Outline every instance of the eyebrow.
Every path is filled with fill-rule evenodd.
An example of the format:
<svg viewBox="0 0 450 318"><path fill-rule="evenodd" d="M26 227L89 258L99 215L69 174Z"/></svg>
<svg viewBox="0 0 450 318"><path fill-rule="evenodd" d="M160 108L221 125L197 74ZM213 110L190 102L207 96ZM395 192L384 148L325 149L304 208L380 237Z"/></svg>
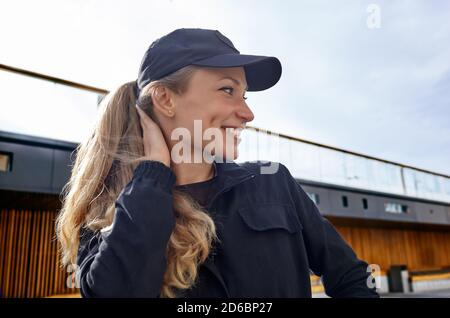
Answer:
<svg viewBox="0 0 450 318"><path fill-rule="evenodd" d="M237 85L240 86L240 81L234 78L229 76L224 76L226 77L223 77L219 80L228 79L232 81ZM248 91L248 84L245 88L246 91Z"/></svg>

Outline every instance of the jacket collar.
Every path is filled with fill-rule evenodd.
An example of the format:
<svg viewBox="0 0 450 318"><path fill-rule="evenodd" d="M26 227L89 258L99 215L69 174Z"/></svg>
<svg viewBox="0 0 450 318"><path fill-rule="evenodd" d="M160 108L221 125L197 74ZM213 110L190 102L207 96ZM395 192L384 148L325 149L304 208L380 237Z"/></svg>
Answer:
<svg viewBox="0 0 450 318"><path fill-rule="evenodd" d="M227 162L218 162L214 159L214 164L216 168L216 175L219 179L223 180L231 185L231 183L236 184L242 182L255 174L245 167L240 165L233 161Z"/></svg>
<svg viewBox="0 0 450 318"><path fill-rule="evenodd" d="M254 178L255 174L246 168L240 165L233 161L227 162L218 162L214 159L215 172L215 176L217 179L216 185L215 192L211 201L208 207L212 206L211 205L219 195L227 191L233 187L249 179Z"/></svg>

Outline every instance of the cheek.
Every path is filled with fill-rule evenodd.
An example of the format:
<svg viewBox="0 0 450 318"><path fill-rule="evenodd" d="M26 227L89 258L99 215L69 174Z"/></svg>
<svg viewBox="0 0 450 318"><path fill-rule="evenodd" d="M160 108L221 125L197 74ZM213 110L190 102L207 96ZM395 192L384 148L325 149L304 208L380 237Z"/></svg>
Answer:
<svg viewBox="0 0 450 318"><path fill-rule="evenodd" d="M210 126L215 127L219 127L227 123L228 119L232 117L233 113L233 108L225 103L220 103L222 104L217 105L214 107L212 107L208 113Z"/></svg>
<svg viewBox="0 0 450 318"><path fill-rule="evenodd" d="M183 106L186 110L186 116L192 120L197 119L202 120L202 126L205 128L212 127L216 127L220 126L222 121L226 119L230 114L230 108L218 97L205 96L202 98L187 98Z"/></svg>
<svg viewBox="0 0 450 318"><path fill-rule="evenodd" d="M202 135L207 128L218 128L227 123L232 116L234 108L227 100L215 95L210 96L206 93L193 95L191 94L185 96L177 102L177 109L178 107L176 123L177 127L182 127L186 128L191 132L192 140L194 140L194 120L201 120ZM225 132L222 132L223 140L225 148ZM211 141L202 141L203 147Z"/></svg>
<svg viewBox="0 0 450 318"><path fill-rule="evenodd" d="M184 127L189 129L193 131L194 125L194 120L201 120L203 126L205 121L208 116L207 112L206 112L201 100L194 98L186 97L181 100L177 104L177 108L176 125L179 127Z"/></svg>

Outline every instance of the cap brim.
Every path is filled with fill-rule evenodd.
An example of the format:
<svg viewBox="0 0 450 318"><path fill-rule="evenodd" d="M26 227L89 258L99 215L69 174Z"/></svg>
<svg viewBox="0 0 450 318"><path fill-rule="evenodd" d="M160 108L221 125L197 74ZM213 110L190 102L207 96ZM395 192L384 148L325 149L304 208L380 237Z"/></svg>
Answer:
<svg viewBox="0 0 450 318"><path fill-rule="evenodd" d="M282 67L280 62L276 57L249 55L233 53L229 54L225 54L216 56L191 63L193 65L212 67L237 67L241 66L244 67L248 87L248 91L261 91L269 88L275 85L280 79L282 71Z"/></svg>

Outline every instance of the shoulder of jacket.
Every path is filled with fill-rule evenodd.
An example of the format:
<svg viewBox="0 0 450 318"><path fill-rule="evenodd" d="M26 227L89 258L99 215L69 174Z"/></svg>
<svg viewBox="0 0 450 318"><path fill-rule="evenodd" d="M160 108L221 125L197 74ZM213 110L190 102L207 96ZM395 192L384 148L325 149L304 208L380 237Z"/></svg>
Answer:
<svg viewBox="0 0 450 318"><path fill-rule="evenodd" d="M238 163L240 166L245 168L251 172L256 175L271 175L279 177L280 176L286 176L286 174L290 174L286 166L279 162L273 161L265 161L255 160L253 161L247 161Z"/></svg>

